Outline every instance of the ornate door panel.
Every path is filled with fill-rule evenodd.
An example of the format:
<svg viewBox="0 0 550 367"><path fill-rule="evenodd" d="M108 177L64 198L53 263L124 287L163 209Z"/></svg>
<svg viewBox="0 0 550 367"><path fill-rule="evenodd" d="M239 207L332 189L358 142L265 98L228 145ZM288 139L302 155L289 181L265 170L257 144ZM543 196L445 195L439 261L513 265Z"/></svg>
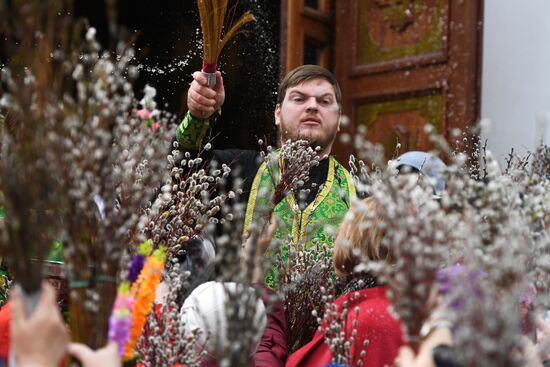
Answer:
<svg viewBox="0 0 550 367"><path fill-rule="evenodd" d="M464 129L476 122L479 114L479 94L481 21L482 0L347 0L336 2L335 72L342 86L344 98L343 112L350 117L351 124L344 128L350 133L355 134L359 125L367 126L367 139L384 144L387 155L393 153L397 138L402 143L402 150L427 150L431 147L424 130L424 124L432 124L437 130L448 137L453 128ZM350 146L339 144L335 149L342 160L353 151Z"/></svg>

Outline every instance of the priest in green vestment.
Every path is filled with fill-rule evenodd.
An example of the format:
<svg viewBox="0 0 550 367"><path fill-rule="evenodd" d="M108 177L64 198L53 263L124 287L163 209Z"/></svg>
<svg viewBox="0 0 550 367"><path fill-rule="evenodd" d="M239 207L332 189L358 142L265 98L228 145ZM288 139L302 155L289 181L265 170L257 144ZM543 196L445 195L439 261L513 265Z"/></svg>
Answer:
<svg viewBox="0 0 550 367"><path fill-rule="evenodd" d="M304 244L306 248L316 244L333 245L334 237L339 225L348 209L355 194L354 184L348 171L330 155L332 147L340 127L341 109L341 90L333 74L327 70L317 65L304 65L289 72L280 84L277 104L274 112L275 122L278 128L281 143L290 140L307 140L311 147L319 147L320 164L311 168L309 178L301 189L302 194L292 191L274 208L274 213L279 219L280 226L275 236L281 240ZM205 138L213 124L222 119L220 110L225 98L223 79L218 71L216 86L212 89L206 85L206 78L199 72L195 72L193 76L187 99L189 110L177 131L177 139L183 149L190 151L198 151L205 142ZM277 165L268 167L257 151L232 149L211 151L211 158L221 164L238 165L240 177L244 179L243 198L246 202L245 231L262 213L278 183L273 178L281 176L271 171L282 169Z"/></svg>

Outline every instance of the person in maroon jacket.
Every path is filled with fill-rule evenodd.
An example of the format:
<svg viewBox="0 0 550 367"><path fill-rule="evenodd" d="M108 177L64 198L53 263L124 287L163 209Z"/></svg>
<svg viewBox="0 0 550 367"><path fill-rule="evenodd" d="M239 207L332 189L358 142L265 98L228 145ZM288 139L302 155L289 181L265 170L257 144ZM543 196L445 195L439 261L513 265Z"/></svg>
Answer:
<svg viewBox="0 0 550 367"><path fill-rule="evenodd" d="M282 302L273 290L266 286L264 282L264 273L261 264L263 255L267 249L271 242L278 222L272 217L266 232L262 233L250 234L245 243L245 249L243 252L243 264L249 261L248 256L253 256L254 269L252 282L261 290L261 298L265 305L270 305L270 310L267 314L267 324L256 348L251 365L248 367L283 367L288 356L287 327L284 306ZM248 248L252 245L254 235L260 235L253 250Z"/></svg>
<svg viewBox="0 0 550 367"><path fill-rule="evenodd" d="M386 287L378 282L376 278L365 272L355 273L354 269L363 261L391 261L391 253L382 243L383 232L378 228L379 221L376 216L378 205L373 197L363 200L363 205L353 206L341 225L335 244L333 259L336 275L346 280L341 294L332 305L327 306L321 327L310 342L289 356L286 367L303 366L324 366L332 362L344 362L350 366L379 367L392 364L404 342L401 323L393 317L389 309L390 303L386 295ZM353 338L348 350L343 357L346 361L336 359L328 343L332 339L336 337L331 330L331 324L336 324L341 327L338 344L342 346ZM345 333L344 341L341 332Z"/></svg>

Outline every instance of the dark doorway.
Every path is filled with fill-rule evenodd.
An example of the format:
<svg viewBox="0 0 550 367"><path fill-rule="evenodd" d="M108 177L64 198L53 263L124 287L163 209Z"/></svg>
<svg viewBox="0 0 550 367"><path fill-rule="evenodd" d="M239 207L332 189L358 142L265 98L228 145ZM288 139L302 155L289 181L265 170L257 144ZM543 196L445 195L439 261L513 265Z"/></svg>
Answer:
<svg viewBox="0 0 550 367"><path fill-rule="evenodd" d="M279 73L279 48L280 4L276 1L255 1L239 5L236 12L237 16L247 10L251 10L258 20L245 27L245 32L228 45L222 54L219 67L223 74L226 91L226 99L219 122L213 129L216 148L257 148L257 140L261 138L273 144L276 136L273 117ZM117 22L121 29L125 29L128 36L136 35L135 48L140 66L140 77L136 86L138 94L146 83L157 88L157 101L160 107L181 116L187 111L186 95L192 72L201 68L200 35L198 13L195 1L158 1L153 3L149 0L119 0L117 10ZM105 46L109 41L106 3L102 0L77 0L75 13L90 19L90 24L97 28L99 38Z"/></svg>

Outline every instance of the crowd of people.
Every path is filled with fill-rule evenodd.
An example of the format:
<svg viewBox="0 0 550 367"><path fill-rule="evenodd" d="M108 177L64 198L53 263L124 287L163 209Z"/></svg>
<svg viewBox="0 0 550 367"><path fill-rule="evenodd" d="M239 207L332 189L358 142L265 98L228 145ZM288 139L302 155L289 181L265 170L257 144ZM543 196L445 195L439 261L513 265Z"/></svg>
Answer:
<svg viewBox="0 0 550 367"><path fill-rule="evenodd" d="M341 92L335 77L323 67L304 65L289 72L281 82L274 117L279 133L280 146L304 139L314 149L316 158L275 155L276 159L264 159L260 152L240 150L208 150L205 161L233 167L243 183L241 201L245 206L242 263L254 263L254 276L249 285L261 293L261 301L253 303L261 332L254 336L249 366L326 366L332 363L351 366L440 366L467 366L462 358L460 332L465 329L456 314L468 309L468 302L452 293L464 279L471 280L474 290L487 279L493 280L487 269L477 269L481 275L474 280L462 262L467 263L468 253L451 257L458 263L445 263L443 255L430 265L432 270L421 269L417 259L408 258L404 248L397 248L398 230L390 225L401 218L403 227L409 225L399 242L421 240L430 245L422 228L408 218L425 215L426 227L457 219L456 228L472 224L466 211L448 196L457 195L457 182L451 182L452 169L431 153L411 152L403 154L378 179L372 174L362 181L357 171L351 173L330 154L341 124ZM9 345L9 351L4 351L3 363L16 366L58 366L73 357L84 366L122 366L120 352L115 342L95 351L82 344L72 343L57 304L54 289L44 282L37 308L28 315L23 296L16 286L10 291L10 301L0 311L0 341ZM325 304L313 305L318 328L310 340L289 341L286 311L294 305L284 300L284 289L275 258L288 261L286 266L292 266L290 242L299 246L298 251L315 251L322 245L330 248L332 268L327 283L334 283L334 293L322 297ZM193 75L187 99L189 110L177 131L178 146L192 157L203 151L209 127L223 118L220 113L225 97L223 78L218 71L215 87L208 87L205 76L198 72ZM216 342L216 333L227 334L227 322L206 320L208 312L219 303L222 310L225 302L215 298L216 274L225 270L219 263L212 272L193 285L181 302L185 324L202 326L211 338L203 340L197 350L201 366L222 365L223 353L231 348L231 341L220 351L209 344ZM526 325L523 335L516 335L515 349L497 351L518 366L548 366L550 362L550 320L544 316L544 308L532 299L523 314L519 297L517 303L518 322ZM426 315L415 330L414 315L403 314L399 291L393 284L409 284L396 269L419 267L418 287L425 281L421 294L430 294L418 308ZM185 270L195 269L197 257L204 263L201 271L216 261L217 243L223 229L215 228L213 241L199 241L199 256L190 251L176 259ZM542 202L536 236L537 240L547 235L546 202ZM286 181L289 167L306 167L305 172L293 173L306 179ZM502 286L503 292L525 286L524 279L514 279ZM169 291L170 282L161 282L156 299L159 304L164 301L163 294ZM430 215L441 216L453 210L453 219L438 218L438 222L430 222ZM433 235L439 244L450 228L446 227ZM537 281L545 283L537 291L548 287L548 274L539 274ZM400 212L391 206L403 199L404 216L399 218ZM446 247L433 245L433 253L444 254ZM448 253L461 246L449 244ZM423 301L410 296L409 302ZM461 232L461 241L470 234ZM314 264L306 264L306 269L314 269ZM284 195L274 200L281 189ZM464 203L471 199L463 194ZM476 201L472 206L484 206ZM510 299L502 296L502 303Z"/></svg>

